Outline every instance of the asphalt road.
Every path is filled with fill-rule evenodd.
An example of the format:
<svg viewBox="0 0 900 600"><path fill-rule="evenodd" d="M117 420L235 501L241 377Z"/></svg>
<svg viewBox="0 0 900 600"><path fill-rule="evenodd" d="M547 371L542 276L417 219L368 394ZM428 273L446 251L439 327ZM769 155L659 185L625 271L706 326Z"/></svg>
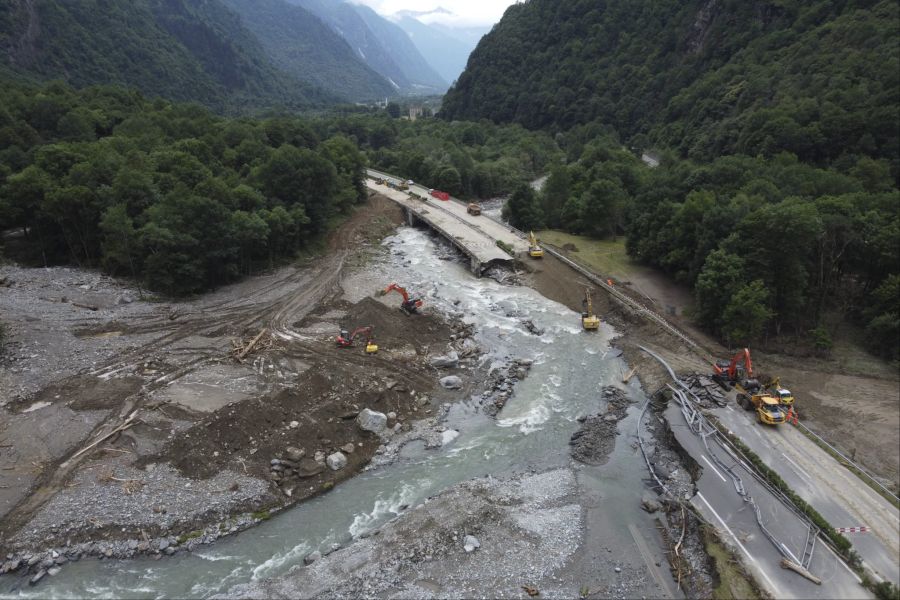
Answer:
<svg viewBox="0 0 900 600"><path fill-rule="evenodd" d="M778 473L791 488L835 527L870 527L870 532L845 534L868 567L882 577L900 585L900 511L800 432L794 426L785 425L774 427L759 425L751 413L731 403L725 407L713 411L722 423L737 435L774 470ZM896 440L873 440L873 443L896 443Z"/></svg>
<svg viewBox="0 0 900 600"><path fill-rule="evenodd" d="M509 245L517 252L527 251L529 245L512 231L500 224L483 216L476 216L468 214L466 204L460 200L452 198L448 201L442 201L430 196L427 188L414 183L409 190L429 199L424 203L431 210L438 210L452 216L492 240L492 244L496 247L495 242L500 240ZM398 179L394 176L369 169L367 173L374 178L378 176ZM377 184L368 181L369 186L376 190Z"/></svg>
<svg viewBox="0 0 900 600"><path fill-rule="evenodd" d="M752 506L737 492L732 476L715 461L714 455L738 475L746 492L759 507L763 523L789 555L801 562L807 545L809 526L752 476L712 435L707 438L708 446L689 427L678 405L673 400L665 413L677 441L703 469L701 477L696 483L698 491L691 501L698 511L720 530L722 537L731 543L761 585L776 598L870 598L871 594L861 586L858 578L824 543L816 542L808 570L823 581L818 585L794 572L781 567L782 554L760 528Z"/></svg>

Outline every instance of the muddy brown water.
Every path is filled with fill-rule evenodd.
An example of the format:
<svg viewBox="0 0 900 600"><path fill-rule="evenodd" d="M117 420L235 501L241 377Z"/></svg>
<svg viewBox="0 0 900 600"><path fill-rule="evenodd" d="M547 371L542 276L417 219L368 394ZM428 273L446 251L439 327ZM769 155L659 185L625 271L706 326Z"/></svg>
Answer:
<svg viewBox="0 0 900 600"><path fill-rule="evenodd" d="M581 331L578 314L526 287L507 287L487 279L474 279L461 263L437 259L434 240L419 230L404 228L386 242L392 252L381 266L386 278L404 282L424 296L428 305L475 324L475 338L484 350L483 368L499 367L515 357L535 360L529 376L515 386L515 393L495 420L485 415L469 397L450 406L447 421L447 443L439 449L426 450L420 445L411 446L393 464L364 472L328 493L299 505L250 530L195 551L160 560L101 561L86 560L67 566L60 574L30 589L22 578L0 579L0 596L9 597L60 598L81 597L207 597L248 581L283 574L314 550L326 550L334 544L345 544L401 513L404 506L413 506L454 484L475 477L545 469L570 464L568 439L578 427L577 418L603 409L600 391L607 385L619 385L627 367L618 352L611 351L610 340L617 334L605 322L594 335ZM625 501L641 497L645 472L624 431L633 432L637 410L631 409L607 465L584 468L581 479L587 493L619 500L603 507L603 521L616 524L605 541L626 543L630 535L628 524L642 519L637 501ZM645 399L635 380L624 389L637 404ZM522 322L528 318L545 333L533 336Z"/></svg>

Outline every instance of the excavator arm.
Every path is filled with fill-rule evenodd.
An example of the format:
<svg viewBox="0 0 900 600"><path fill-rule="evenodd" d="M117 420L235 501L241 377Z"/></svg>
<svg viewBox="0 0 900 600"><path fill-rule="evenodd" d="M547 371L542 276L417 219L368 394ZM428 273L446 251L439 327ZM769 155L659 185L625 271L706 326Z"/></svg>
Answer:
<svg viewBox="0 0 900 600"><path fill-rule="evenodd" d="M409 297L406 289L400 286L395 283L391 283L382 293L382 295L386 294L392 291L395 291L400 294L403 298L404 303L409 301Z"/></svg>
<svg viewBox="0 0 900 600"><path fill-rule="evenodd" d="M408 314L417 312L417 309L423 305L423 301L418 298L410 299L409 295L406 289L394 283L392 283L384 290L379 294L382 295L394 291L400 294L403 298L400 308Z"/></svg>

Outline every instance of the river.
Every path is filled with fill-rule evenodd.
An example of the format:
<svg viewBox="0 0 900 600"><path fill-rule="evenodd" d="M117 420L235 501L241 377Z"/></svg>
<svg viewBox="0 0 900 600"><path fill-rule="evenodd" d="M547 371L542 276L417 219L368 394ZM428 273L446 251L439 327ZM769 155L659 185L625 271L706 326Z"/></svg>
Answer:
<svg viewBox="0 0 900 600"><path fill-rule="evenodd" d="M385 242L392 252L375 269L425 296L427 306L449 313L461 313L465 321L476 324L475 339L486 352L482 359L485 368L517 357L535 360L529 376L517 384L513 396L495 420L483 414L469 398L451 406L445 425L450 431L442 448L429 450L412 443L393 464L363 472L328 493L278 514L263 524L195 551L157 560L146 558L124 561L83 560L66 566L61 573L30 589L20 577L0 579L0 593L5 597L61 598L78 597L206 597L251 580L281 575L310 552L345 543L400 513L402 505L414 505L460 481L489 474L499 475L570 464L567 441L578 426L575 418L601 409L600 389L609 384L619 385L626 365L609 346L616 332L605 322L597 333L582 332L578 314L526 287L504 286L490 279L475 279L461 262L440 259L436 241L422 230L403 228ZM612 498L640 498L645 470L621 436L607 466L586 471L581 481ZM626 521L640 519L636 501L609 510L613 522L616 510L628 512ZM529 318L545 333L533 336L521 322ZM636 402L645 398L634 382L626 390ZM636 410L620 427L633 432Z"/></svg>

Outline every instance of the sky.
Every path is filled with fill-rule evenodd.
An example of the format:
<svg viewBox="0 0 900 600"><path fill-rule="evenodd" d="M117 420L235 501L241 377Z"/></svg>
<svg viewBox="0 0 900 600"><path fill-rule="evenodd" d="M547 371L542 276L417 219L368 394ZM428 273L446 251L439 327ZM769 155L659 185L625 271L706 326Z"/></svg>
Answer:
<svg viewBox="0 0 900 600"><path fill-rule="evenodd" d="M423 21L432 22L437 21L451 26L490 25L498 22L507 7L517 0L352 0L359 3L368 5L381 15L386 16L403 10L424 11L442 7L453 13L453 15L435 14L423 19Z"/></svg>

